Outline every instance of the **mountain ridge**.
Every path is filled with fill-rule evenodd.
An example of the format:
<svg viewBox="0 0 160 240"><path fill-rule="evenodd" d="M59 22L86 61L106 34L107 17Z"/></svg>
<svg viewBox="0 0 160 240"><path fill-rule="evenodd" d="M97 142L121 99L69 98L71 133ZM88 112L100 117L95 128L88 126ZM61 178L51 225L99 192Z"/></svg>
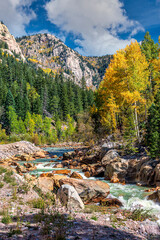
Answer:
<svg viewBox="0 0 160 240"><path fill-rule="evenodd" d="M59 39L53 35L47 33L45 34L38 34L30 36L25 36L21 38L17 38L17 42L19 43L21 50L26 59L31 62L35 64L46 72L51 72L58 73L62 71L65 77L71 79L80 86L82 78L84 78L88 87L97 86L102 79L105 71L109 63L112 56L108 55L101 57L86 57L81 55L76 51L68 47ZM100 63L103 58L103 65L100 66L96 63ZM103 67L102 74L100 74L99 69Z"/></svg>
<svg viewBox="0 0 160 240"><path fill-rule="evenodd" d="M112 57L112 55L108 55L100 57L89 57L80 55L78 52L65 45L60 39L55 36L51 34L46 33L20 37L15 39L11 34L6 26L3 22L0 22L0 47L9 54L14 56L33 65L37 68L40 67L44 72L49 73L52 71L56 76L56 73L62 73L66 79L70 79L74 82L80 86L82 86L82 81L85 82L86 86L93 89L98 86L103 78L105 71L109 64Z"/></svg>

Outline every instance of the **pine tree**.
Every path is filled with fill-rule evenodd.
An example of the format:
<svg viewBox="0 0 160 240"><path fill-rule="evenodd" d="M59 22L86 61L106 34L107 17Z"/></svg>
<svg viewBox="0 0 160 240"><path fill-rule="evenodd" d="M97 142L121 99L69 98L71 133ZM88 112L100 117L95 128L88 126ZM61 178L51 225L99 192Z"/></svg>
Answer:
<svg viewBox="0 0 160 240"><path fill-rule="evenodd" d="M9 88L6 98L5 107L6 111L8 111L10 105L11 106L14 108L15 106L15 102L12 94Z"/></svg>
<svg viewBox="0 0 160 240"><path fill-rule="evenodd" d="M147 125L147 132L146 137L148 147L149 145L149 150L151 155L153 158L160 157L160 121L160 90L156 95L154 103L152 105L149 110L148 120Z"/></svg>

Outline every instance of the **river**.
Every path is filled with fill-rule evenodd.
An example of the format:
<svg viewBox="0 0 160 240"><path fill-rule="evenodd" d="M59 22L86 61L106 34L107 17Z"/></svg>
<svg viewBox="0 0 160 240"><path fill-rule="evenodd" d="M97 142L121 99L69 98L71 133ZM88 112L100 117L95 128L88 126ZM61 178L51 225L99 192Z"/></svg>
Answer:
<svg viewBox="0 0 160 240"><path fill-rule="evenodd" d="M158 222L160 225L160 205L156 204L152 201L151 200L147 200L147 194L151 194L144 191L149 188L145 187L141 187L136 185L130 184L126 184L126 185L110 183L109 181L105 181L106 183L107 182L110 187L110 192L111 196L118 198L123 204L123 208L125 209L132 210L136 208L141 208L145 210L149 210L150 212L158 217ZM60 162L62 161L57 159L53 158L55 159L37 159L33 161L36 165L37 169L34 171L30 172L30 174L39 175L42 173L47 172L51 172L54 170L63 169L61 168L54 168L55 161L56 162ZM62 156L64 152L72 151L73 150L74 152L74 149L57 148L45 148L46 152L47 151L52 155L57 155L58 157ZM76 171L80 173L84 179L88 179L84 175L82 171L78 169L71 169L71 173L72 172ZM89 179L96 180L97 178L90 177ZM104 181L103 179L104 178L99 178L99 180ZM54 163L49 161L54 160Z"/></svg>

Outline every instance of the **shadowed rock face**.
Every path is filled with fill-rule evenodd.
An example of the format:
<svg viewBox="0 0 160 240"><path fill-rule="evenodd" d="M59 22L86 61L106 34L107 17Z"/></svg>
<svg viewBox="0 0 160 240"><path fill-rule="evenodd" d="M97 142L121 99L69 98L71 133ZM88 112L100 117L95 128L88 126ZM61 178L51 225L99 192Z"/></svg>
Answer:
<svg viewBox="0 0 160 240"><path fill-rule="evenodd" d="M13 35L11 35L8 29L4 24L0 23L0 41L2 41L8 44L8 48L11 52L10 53L11 55L13 51L14 52L19 55L20 55L20 57L24 60L25 60L24 55L23 55L18 43L16 41Z"/></svg>

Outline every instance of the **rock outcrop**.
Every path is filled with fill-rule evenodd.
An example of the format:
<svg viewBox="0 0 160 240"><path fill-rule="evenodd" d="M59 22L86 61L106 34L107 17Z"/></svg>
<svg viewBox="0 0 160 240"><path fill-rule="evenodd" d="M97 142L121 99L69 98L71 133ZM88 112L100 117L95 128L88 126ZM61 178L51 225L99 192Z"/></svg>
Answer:
<svg viewBox="0 0 160 240"><path fill-rule="evenodd" d="M17 39L20 45L20 47L24 55L28 60L44 70L44 71L48 72L53 71L51 72L56 73L63 70L64 76L73 80L77 84L81 85L81 81L84 76L86 83L87 87L92 87L93 85L97 85L102 79L105 72L100 71L100 66L98 65L103 65L102 69L106 69L110 61L111 56L106 56L99 58L89 58L81 56L79 53L66 46L63 42L53 35L49 34L38 34L36 35L24 37Z"/></svg>
<svg viewBox="0 0 160 240"><path fill-rule="evenodd" d="M80 196L84 203L89 203L95 200L96 198L103 199L107 197L110 191L110 189L107 183L100 181L89 180L85 180L69 178L64 178L66 179L60 179L59 182L60 186L67 184L73 186L76 190Z"/></svg>
<svg viewBox="0 0 160 240"><path fill-rule="evenodd" d="M13 35L11 35L8 29L4 24L0 22L0 43L1 41L7 44L8 46L8 50L12 52L7 52L11 54L14 53L15 53L20 56L22 60L25 60L24 55L23 55L19 45L16 41Z"/></svg>
<svg viewBox="0 0 160 240"><path fill-rule="evenodd" d="M65 185L62 185L58 191L57 196L57 197L60 201L62 204L63 205L67 207L69 209L73 209L75 210L80 209L84 209L84 205L82 201L82 200L78 194L76 190L73 186L67 184L63 184Z"/></svg>

